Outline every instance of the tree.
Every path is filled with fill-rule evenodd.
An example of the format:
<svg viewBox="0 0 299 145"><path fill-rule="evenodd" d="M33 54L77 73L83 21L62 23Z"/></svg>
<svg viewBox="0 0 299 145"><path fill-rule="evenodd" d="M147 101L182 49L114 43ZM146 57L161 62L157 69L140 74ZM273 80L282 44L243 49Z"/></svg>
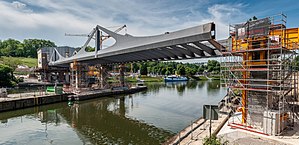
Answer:
<svg viewBox="0 0 299 145"><path fill-rule="evenodd" d="M24 49L24 57L28 57L37 58L37 51L39 48L46 47L56 47L55 43L51 41L47 40L37 39L26 39L23 41Z"/></svg>
<svg viewBox="0 0 299 145"><path fill-rule="evenodd" d="M147 73L147 63L144 63L140 64L140 74L143 75L147 75L148 71Z"/></svg>
<svg viewBox="0 0 299 145"><path fill-rule="evenodd" d="M0 86L3 87L9 87L13 86L14 83L13 70L12 68L6 65L2 64L0 64Z"/></svg>
<svg viewBox="0 0 299 145"><path fill-rule="evenodd" d="M299 71L299 55L297 56L296 56L292 63L292 66L295 68L293 69Z"/></svg>
<svg viewBox="0 0 299 145"><path fill-rule="evenodd" d="M166 68L161 68L161 73L160 71L161 75L166 75L166 70L167 72Z"/></svg>
<svg viewBox="0 0 299 145"><path fill-rule="evenodd" d="M178 64L177 69L177 73L180 75L184 75L182 76L186 75L186 71L184 65L182 64Z"/></svg>
<svg viewBox="0 0 299 145"><path fill-rule="evenodd" d="M17 40L11 39L7 39L9 40L4 40L1 44L1 49L0 47L1 55L4 56L11 56L15 57L17 56L16 51L19 49L17 48L23 45L19 45L22 43Z"/></svg>
<svg viewBox="0 0 299 145"><path fill-rule="evenodd" d="M220 71L220 63L218 61L214 60L209 60L207 64L208 69L206 70L209 72L219 73Z"/></svg>
<svg viewBox="0 0 299 145"><path fill-rule="evenodd" d="M196 74L196 69L195 68L187 67L186 68L186 75L188 76L192 76Z"/></svg>
<svg viewBox="0 0 299 145"><path fill-rule="evenodd" d="M95 48L90 46L88 46L84 49L88 52L92 52L95 51Z"/></svg>
<svg viewBox="0 0 299 145"><path fill-rule="evenodd" d="M139 68L137 63L133 63L132 65L133 69L133 72L136 72L140 69Z"/></svg>
<svg viewBox="0 0 299 145"><path fill-rule="evenodd" d="M204 65L201 65L197 70L197 72L202 73L203 73L205 69Z"/></svg>

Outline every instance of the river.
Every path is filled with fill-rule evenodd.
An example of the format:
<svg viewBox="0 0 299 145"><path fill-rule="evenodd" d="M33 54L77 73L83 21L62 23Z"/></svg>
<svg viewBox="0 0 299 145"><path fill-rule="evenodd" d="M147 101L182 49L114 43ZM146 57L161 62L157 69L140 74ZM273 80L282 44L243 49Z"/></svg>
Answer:
<svg viewBox="0 0 299 145"><path fill-rule="evenodd" d="M225 89L220 87L220 82L216 80L214 81L190 81L187 83L147 83L148 91L140 92L135 94L95 99L86 101L81 101L70 105L66 102L1 113L0 114L0 144L26 144L30 145L53 144L77 145L88 144L160 144L190 124L190 122L195 120L202 116L202 106L205 104L216 104L222 99L225 94Z"/></svg>

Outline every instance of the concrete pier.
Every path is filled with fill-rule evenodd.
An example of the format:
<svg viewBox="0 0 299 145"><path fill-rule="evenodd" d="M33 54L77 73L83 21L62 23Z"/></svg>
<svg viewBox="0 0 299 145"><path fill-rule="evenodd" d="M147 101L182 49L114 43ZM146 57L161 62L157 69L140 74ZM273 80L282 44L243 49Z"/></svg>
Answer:
<svg viewBox="0 0 299 145"><path fill-rule="evenodd" d="M139 86L141 87L137 87L128 89L117 89L113 90L109 89L93 91L88 91L80 94L74 95L70 95L68 96L69 100L79 101L91 99L97 98L110 96L124 94L131 94L139 92L147 89L147 87L145 86Z"/></svg>
<svg viewBox="0 0 299 145"><path fill-rule="evenodd" d="M34 96L28 96L28 93L27 96L23 96L22 98L7 98L1 99L0 104L0 112L8 111L25 108L36 106L44 105L54 103L60 102L67 101L68 95L71 95L69 94L64 94L58 95L52 94L52 95Z"/></svg>

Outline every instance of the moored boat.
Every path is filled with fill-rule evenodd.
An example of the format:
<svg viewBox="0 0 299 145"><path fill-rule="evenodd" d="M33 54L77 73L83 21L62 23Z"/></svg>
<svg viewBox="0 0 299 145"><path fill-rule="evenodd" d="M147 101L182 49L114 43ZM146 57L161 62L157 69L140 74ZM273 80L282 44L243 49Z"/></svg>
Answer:
<svg viewBox="0 0 299 145"><path fill-rule="evenodd" d="M181 76L171 75L172 76L168 76L165 78L164 79L165 82L169 82L182 81L188 81L188 78L186 77Z"/></svg>

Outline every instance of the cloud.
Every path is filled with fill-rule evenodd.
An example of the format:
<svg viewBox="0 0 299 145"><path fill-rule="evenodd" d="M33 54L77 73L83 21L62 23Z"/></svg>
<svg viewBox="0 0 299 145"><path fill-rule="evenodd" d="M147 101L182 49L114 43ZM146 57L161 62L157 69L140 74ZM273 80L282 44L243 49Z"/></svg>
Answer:
<svg viewBox="0 0 299 145"><path fill-rule="evenodd" d="M16 1L13 1L12 4L15 8L20 9L24 9L26 6L26 4Z"/></svg>
<svg viewBox="0 0 299 145"><path fill-rule="evenodd" d="M228 31L228 25L233 18L241 19L246 15L240 10L246 6L242 4L212 4L203 0L186 0L183 3L177 0L173 1L167 0L163 1L157 0L150 1L140 0L124 0L120 1L116 0L100 0L96 1L92 0L87 0L83 1L79 0L50 0L21 0L12 2L0 1L0 39L16 38L20 40L30 38L50 39L60 45L79 46L83 45L86 38L72 37L65 37L63 33L89 33L95 25L99 24L105 27L114 26L119 26L124 24L128 25L127 32L133 35L148 35L161 34L167 31L173 31L205 23L212 22L216 23L218 39L227 37Z"/></svg>

